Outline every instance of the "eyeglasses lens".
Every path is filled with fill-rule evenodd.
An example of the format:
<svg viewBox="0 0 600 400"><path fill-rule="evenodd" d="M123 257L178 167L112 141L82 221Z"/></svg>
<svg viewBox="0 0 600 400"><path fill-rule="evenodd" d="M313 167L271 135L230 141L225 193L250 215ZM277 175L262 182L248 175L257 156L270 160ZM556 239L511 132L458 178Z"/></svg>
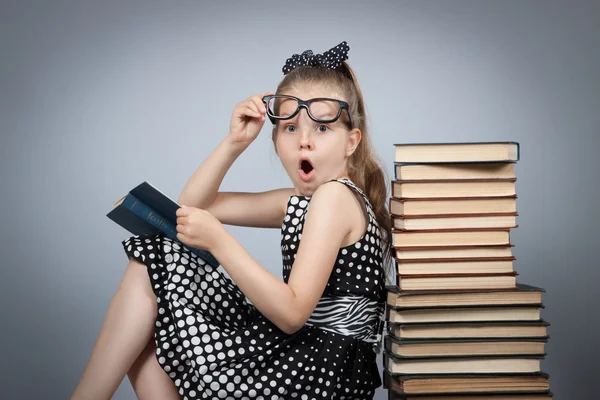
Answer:
<svg viewBox="0 0 600 400"><path fill-rule="evenodd" d="M339 114L340 105L338 102L330 100L317 100L311 102L309 107L310 115L315 119L321 121L328 121L333 119ZM271 98L268 103L269 113L274 116L280 118L286 118L294 114L298 108L298 104L297 100L290 98Z"/></svg>

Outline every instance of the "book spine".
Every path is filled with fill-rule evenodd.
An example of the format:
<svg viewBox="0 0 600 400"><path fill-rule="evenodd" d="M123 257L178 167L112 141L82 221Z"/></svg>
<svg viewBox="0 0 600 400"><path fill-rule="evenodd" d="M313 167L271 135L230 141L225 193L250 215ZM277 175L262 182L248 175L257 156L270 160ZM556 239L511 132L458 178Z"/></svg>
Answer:
<svg viewBox="0 0 600 400"><path fill-rule="evenodd" d="M140 218L155 227L167 237L179 243L197 255L209 264L215 268L219 267L219 263L210 252L189 246L181 242L177 237L177 232L176 227L165 218L158 214L150 207L130 193L129 193L121 205Z"/></svg>

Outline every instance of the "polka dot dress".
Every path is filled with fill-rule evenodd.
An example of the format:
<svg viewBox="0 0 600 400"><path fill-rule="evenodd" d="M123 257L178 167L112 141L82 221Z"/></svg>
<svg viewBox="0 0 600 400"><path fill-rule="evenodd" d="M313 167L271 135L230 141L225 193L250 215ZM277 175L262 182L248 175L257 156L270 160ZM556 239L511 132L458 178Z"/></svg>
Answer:
<svg viewBox="0 0 600 400"><path fill-rule="evenodd" d="M157 297L158 309L155 326L156 356L159 364L173 381L183 399L372 399L376 388L382 384L372 344L353 336L333 332L308 324L290 336L283 332L266 318L251 304L233 281L176 242L161 235L131 236L122 242L127 255L147 265L152 288ZM337 179L361 195L364 200L369 220L367 231L358 242L340 249L336 263L323 295L360 295L379 302L384 302L384 280L379 241L379 230L370 204L366 196L349 180ZM282 226L283 279L287 284L310 200L308 196L290 196L288 203L288 210Z"/></svg>

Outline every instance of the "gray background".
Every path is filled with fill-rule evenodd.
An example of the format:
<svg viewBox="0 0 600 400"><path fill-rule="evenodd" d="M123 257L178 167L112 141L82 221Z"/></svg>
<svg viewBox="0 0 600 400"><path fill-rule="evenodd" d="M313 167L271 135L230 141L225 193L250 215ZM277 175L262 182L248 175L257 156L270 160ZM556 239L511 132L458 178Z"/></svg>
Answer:
<svg viewBox="0 0 600 400"><path fill-rule="evenodd" d="M551 387L557 399L596 399L597 357L599 259L597 202L600 92L600 9L598 1L493 1L251 2L63 2L2 1L0 12L0 149L2 242L0 305L2 313L0 397L10 399L66 399L71 393L85 365L127 261L120 242L129 235L105 216L114 201L145 179L176 199L190 175L226 134L233 105L252 94L273 89L282 77L281 68L287 57L307 49L321 52L346 39L350 46L350 60L362 85L376 148L392 176L393 142L416 142L513 140L521 143L522 159L517 165L518 224L512 235L520 281L545 288L543 317L552 324L543 369L551 375ZM291 184L271 147L267 125L255 143L239 158L223 182L222 190L259 191ZM279 230L230 229L254 257L280 278ZM113 398L135 399L127 378ZM379 388L376 398L385 399L385 392Z"/></svg>

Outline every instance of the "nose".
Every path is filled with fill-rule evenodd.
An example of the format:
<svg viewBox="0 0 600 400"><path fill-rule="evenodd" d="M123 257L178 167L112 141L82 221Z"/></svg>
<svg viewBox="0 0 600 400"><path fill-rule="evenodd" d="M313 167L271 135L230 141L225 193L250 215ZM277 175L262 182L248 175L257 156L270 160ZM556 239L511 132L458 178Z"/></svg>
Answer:
<svg viewBox="0 0 600 400"><path fill-rule="evenodd" d="M298 118L298 126L297 128L299 132L299 144L301 149L306 149L311 150L314 146L312 141L311 126L311 122L310 118L307 114L306 110L301 109Z"/></svg>
<svg viewBox="0 0 600 400"><path fill-rule="evenodd" d="M310 137L310 133L305 130L303 130L300 135L300 148L303 149L311 150L313 146L312 147L312 142Z"/></svg>

